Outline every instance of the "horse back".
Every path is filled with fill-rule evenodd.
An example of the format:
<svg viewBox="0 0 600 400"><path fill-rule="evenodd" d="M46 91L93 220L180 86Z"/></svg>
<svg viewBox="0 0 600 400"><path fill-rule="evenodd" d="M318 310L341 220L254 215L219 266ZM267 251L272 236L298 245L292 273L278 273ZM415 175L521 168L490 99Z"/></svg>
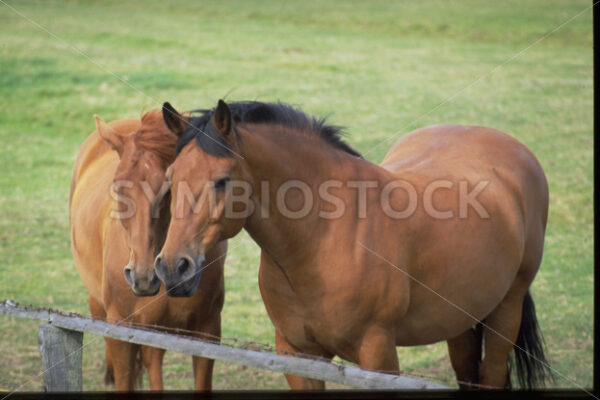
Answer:
<svg viewBox="0 0 600 400"><path fill-rule="evenodd" d="M436 179L447 179L453 182L464 180L474 183L481 181L489 181L491 192L496 196L510 197L519 203L519 208L526 222L546 224L549 198L547 181L541 165L533 153L522 143L505 133L487 127L454 125L437 125L419 129L408 134L398 140L382 161L381 166L398 175L411 176L417 185L424 185Z"/></svg>

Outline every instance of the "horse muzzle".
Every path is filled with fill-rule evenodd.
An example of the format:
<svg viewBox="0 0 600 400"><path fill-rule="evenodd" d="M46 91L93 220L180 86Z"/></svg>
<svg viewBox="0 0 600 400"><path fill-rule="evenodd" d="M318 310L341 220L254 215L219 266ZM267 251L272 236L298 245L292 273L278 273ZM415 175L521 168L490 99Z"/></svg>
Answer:
<svg viewBox="0 0 600 400"><path fill-rule="evenodd" d="M166 260L159 255L156 259L155 264L155 269L160 280L164 282L167 294L172 297L190 297L195 293L198 287L204 266L204 256L200 255L194 259L188 256L184 256L176 259L175 267L171 269Z"/></svg>
<svg viewBox="0 0 600 400"><path fill-rule="evenodd" d="M124 275L126 280L129 284L133 292L136 296L143 297L156 295L160 289L161 282L153 268L149 274L142 275L138 273L134 267L127 265L124 269Z"/></svg>

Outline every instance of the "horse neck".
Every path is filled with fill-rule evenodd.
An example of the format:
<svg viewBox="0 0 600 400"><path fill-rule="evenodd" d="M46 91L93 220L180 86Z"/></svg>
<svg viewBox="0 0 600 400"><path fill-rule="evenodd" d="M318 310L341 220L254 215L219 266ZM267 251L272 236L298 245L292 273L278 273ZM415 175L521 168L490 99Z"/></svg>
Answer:
<svg viewBox="0 0 600 400"><path fill-rule="evenodd" d="M319 245L323 239L334 240L331 235L342 235L347 229L331 229L336 225L347 227L360 223L356 212L358 200L356 189L347 187L348 181L377 181L380 188L391 179L389 172L378 166L333 147L318 137L310 137L309 134L282 127L276 129L256 125L251 133L241 130L242 155L254 182L252 196L256 209L246 222L245 228L261 248L275 261L292 260L296 262L310 262L310 258L317 256ZM277 195L283 184L291 181L300 181L308 186L313 196L313 206L307 216L298 219L288 218L282 214L277 205ZM318 213L328 207L319 194L319 187L324 181L339 181L343 187L335 190L335 195L343 199L347 211L340 219L324 219ZM289 209L295 211L302 208L305 197L298 189L292 189L287 192L285 199Z"/></svg>

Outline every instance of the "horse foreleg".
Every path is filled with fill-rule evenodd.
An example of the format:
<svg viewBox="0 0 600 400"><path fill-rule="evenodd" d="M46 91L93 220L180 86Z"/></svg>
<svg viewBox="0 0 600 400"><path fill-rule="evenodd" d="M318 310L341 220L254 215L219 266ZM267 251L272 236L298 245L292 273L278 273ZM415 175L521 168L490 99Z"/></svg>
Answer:
<svg viewBox="0 0 600 400"><path fill-rule="evenodd" d="M110 355L113 368L115 385L115 389L121 391L130 391L134 389L135 382L137 375L136 356L139 345L121 341L110 338L106 338L106 343L108 351Z"/></svg>
<svg viewBox="0 0 600 400"><path fill-rule="evenodd" d="M202 357L197 357L195 355L192 359L195 378L195 383L194 390L211 390L212 386L212 375L214 364L214 360Z"/></svg>
<svg viewBox="0 0 600 400"><path fill-rule="evenodd" d="M94 319L106 320L106 312L104 309L103 305L90 295L88 299L91 316ZM105 339L105 352L106 370L104 380L105 385L110 385L114 384L114 373L110 353L108 343L106 343L106 337Z"/></svg>
<svg viewBox="0 0 600 400"><path fill-rule="evenodd" d="M362 368L377 371L385 372L395 374L399 374L399 364L396 349L395 338L388 331L377 328L368 329L362 340L359 348L358 357L359 364Z"/></svg>
<svg viewBox="0 0 600 400"><path fill-rule="evenodd" d="M214 360L206 358L193 356L192 359L195 381L195 390L212 390L212 379L214 364ZM194 326L190 329L200 332L202 332L197 336L202 339L207 337L201 333L209 334L208 337L212 340L220 341L221 327L220 314L217 315L210 319L210 320Z"/></svg>
<svg viewBox="0 0 600 400"><path fill-rule="evenodd" d="M165 350L163 349L147 346L141 346L142 360L148 372L150 389L153 390L163 390L162 367Z"/></svg>
<svg viewBox="0 0 600 400"><path fill-rule="evenodd" d="M485 355L479 371L480 381L481 385L496 387L500 389L505 388L507 384L507 379L508 367L507 363L510 351L513 349L520 328L523 304L523 300L527 290L519 285L513 285L503 300L485 320L485 328L484 332L485 336Z"/></svg>
<svg viewBox="0 0 600 400"><path fill-rule="evenodd" d="M482 326L479 324L473 328L454 338L447 340L448 348L451 364L455 372L457 380L461 389L477 388L468 384L472 383L479 384L479 367L481 362L482 352L482 343L483 333Z"/></svg>
<svg viewBox="0 0 600 400"><path fill-rule="evenodd" d="M313 379L294 375L284 374L289 386L293 390L325 390L325 381ZM276 330L275 338L277 351L281 351L281 355L290 355L287 353L294 353L300 351L293 347L290 343L286 341L284 337ZM322 356L326 358L331 358L324 355L311 354L317 356Z"/></svg>

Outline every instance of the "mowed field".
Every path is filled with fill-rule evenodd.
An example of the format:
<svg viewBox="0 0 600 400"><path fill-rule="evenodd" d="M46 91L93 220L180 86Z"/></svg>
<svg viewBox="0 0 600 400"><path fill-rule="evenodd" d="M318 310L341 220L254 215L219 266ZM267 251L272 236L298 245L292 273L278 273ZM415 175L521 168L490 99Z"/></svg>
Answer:
<svg viewBox="0 0 600 400"><path fill-rule="evenodd" d="M542 267L531 289L552 366L557 372L556 387L592 386L593 320L592 83L592 14L589 1L364 1L338 2L316 1L265 2L227 1L105 1L101 2L5 0L22 15L0 2L0 298L89 315L86 292L74 268L69 249L68 200L72 166L80 144L94 128L93 113L107 120L135 117L167 100L180 109L211 107L224 95L230 100L284 101L302 107L309 115L330 116L330 122L348 127L347 141L373 162L380 162L394 140L419 127L443 122L489 126L513 135L535 152L546 172L550 188L550 213ZM223 315L223 336L274 344L274 332L259 295L257 279L259 249L244 232L232 240L226 264L226 299ZM36 322L0 317L0 390L40 390L42 380ZM402 370L454 385L445 342L428 346L397 349ZM216 362L214 382L215 389L287 389L281 374ZM84 336L84 390L104 390L104 341L99 336ZM189 389L193 386L190 357L167 352L164 370L167 389Z"/></svg>

